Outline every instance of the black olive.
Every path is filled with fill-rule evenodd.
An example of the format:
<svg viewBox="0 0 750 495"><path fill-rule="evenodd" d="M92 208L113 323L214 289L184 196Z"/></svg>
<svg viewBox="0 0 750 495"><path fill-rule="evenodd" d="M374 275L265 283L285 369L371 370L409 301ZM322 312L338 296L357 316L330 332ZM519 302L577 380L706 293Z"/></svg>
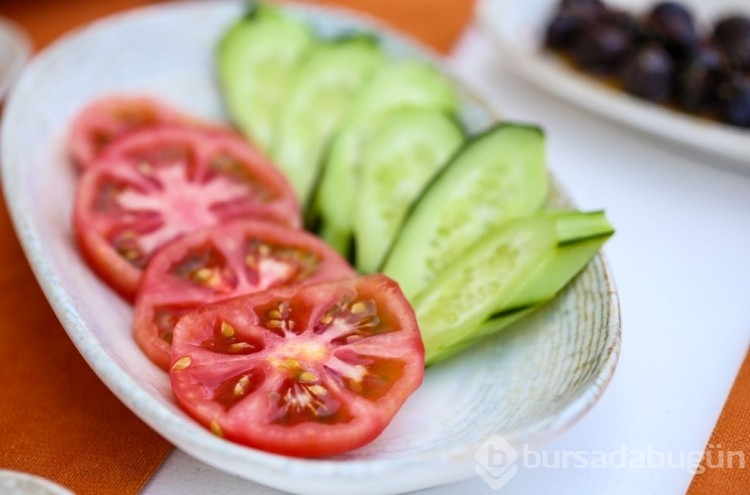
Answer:
<svg viewBox="0 0 750 495"><path fill-rule="evenodd" d="M596 74L608 74L618 69L626 57L631 47L631 41L627 32L617 27L606 25L598 25L584 33L576 42L571 52L574 61L583 69Z"/></svg>
<svg viewBox="0 0 750 495"><path fill-rule="evenodd" d="M643 31L637 18L633 14L621 10L611 9L601 15L600 22L622 29L629 35L634 43L643 41L644 37Z"/></svg>
<svg viewBox="0 0 750 495"><path fill-rule="evenodd" d="M733 67L742 70L750 70L750 18L738 15L732 15L719 20L714 27L713 38L714 42L724 51Z"/></svg>
<svg viewBox="0 0 750 495"><path fill-rule="evenodd" d="M716 107L718 102L718 90L725 73L725 62L722 54L716 47L708 43L702 43L697 50L684 61L679 69L676 79L674 99L679 106L687 111L694 112L710 111Z"/></svg>
<svg viewBox="0 0 750 495"><path fill-rule="evenodd" d="M750 36L750 18L740 15L732 15L723 18L717 21L714 28L713 38L719 45L730 45L746 38Z"/></svg>
<svg viewBox="0 0 750 495"><path fill-rule="evenodd" d="M700 40L691 12L684 6L676 2L662 2L655 5L643 20L643 30L653 40L663 45L673 57L678 58L690 53L696 48Z"/></svg>
<svg viewBox="0 0 750 495"><path fill-rule="evenodd" d="M670 95L674 73L674 63L669 53L657 44L651 43L642 47L633 54L626 63L621 76L623 85L628 92L641 98L656 102L665 102Z"/></svg>
<svg viewBox="0 0 750 495"><path fill-rule="evenodd" d="M545 35L545 45L550 48L557 50L566 51L570 49L584 32L587 26L586 22L580 18L565 11L561 11L556 14L550 22L547 27Z"/></svg>
<svg viewBox="0 0 750 495"><path fill-rule="evenodd" d="M721 99L719 107L719 117L723 122L740 127L750 128L750 77L737 73L729 81L722 85L719 94Z"/></svg>
<svg viewBox="0 0 750 495"><path fill-rule="evenodd" d="M590 22L596 20L599 16L607 11L607 7L602 0L561 0L559 7L559 11L564 11L570 14Z"/></svg>

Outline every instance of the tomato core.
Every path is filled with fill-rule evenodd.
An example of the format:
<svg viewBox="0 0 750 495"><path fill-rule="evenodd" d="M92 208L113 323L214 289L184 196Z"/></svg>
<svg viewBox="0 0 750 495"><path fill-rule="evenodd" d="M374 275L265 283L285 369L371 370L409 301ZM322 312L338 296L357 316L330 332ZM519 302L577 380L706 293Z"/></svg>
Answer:
<svg viewBox="0 0 750 495"><path fill-rule="evenodd" d="M300 361L305 363L316 364L327 359L328 353L325 345L318 342L298 342L294 339L287 342L283 342L274 352L279 356L283 356L284 361L292 361L296 363ZM278 368L278 358L272 358L271 362ZM286 363L280 366L286 367Z"/></svg>
<svg viewBox="0 0 750 495"><path fill-rule="evenodd" d="M218 198L230 201L245 197L248 193L247 188L224 177L215 177L205 183L196 182L187 178L185 164L174 164L156 168L150 175L159 186L158 190L142 192L134 188L128 189L119 194L117 201L124 210L157 212L161 215L162 228L140 235L136 241L142 252L149 253L181 233L188 232L217 224L217 217L213 210Z"/></svg>

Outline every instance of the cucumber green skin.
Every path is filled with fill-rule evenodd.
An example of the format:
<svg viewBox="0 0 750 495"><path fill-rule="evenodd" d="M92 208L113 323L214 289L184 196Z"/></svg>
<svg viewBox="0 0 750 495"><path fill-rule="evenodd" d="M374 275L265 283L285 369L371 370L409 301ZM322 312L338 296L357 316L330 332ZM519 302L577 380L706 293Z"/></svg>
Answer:
<svg viewBox="0 0 750 495"><path fill-rule="evenodd" d="M413 301L426 350L426 363L433 364L504 328L518 320L540 305L552 299L570 280L583 269L614 231L602 212L588 213L565 212L557 214L544 213L510 222L496 231L491 231L461 258L435 279L434 283ZM578 239L570 236L569 224L575 224L579 234Z"/></svg>
<svg viewBox="0 0 750 495"><path fill-rule="evenodd" d="M586 212L556 211L546 211L542 213L554 219L558 244L554 251L554 255L548 256L535 265L533 272L514 286L513 290L498 308L496 306L494 313L506 313L547 301L563 288L588 262L606 241L614 234L614 230L603 211Z"/></svg>
<svg viewBox="0 0 750 495"><path fill-rule="evenodd" d="M385 57L375 38L368 36L352 36L338 41L317 43L310 51L295 75L289 91L289 98L280 109L279 125L271 151L271 157L287 176L302 205L307 205L321 168L323 155L334 133L340 126L355 93L377 68L384 63Z"/></svg>
<svg viewBox="0 0 750 495"><path fill-rule="evenodd" d="M431 178L462 144L465 137L462 129L452 117L442 112L428 109L409 109L396 112L385 118L373 132L363 151L361 162L361 173L355 211L355 220L353 226L357 269L364 273L373 273L377 269L397 232L411 204Z"/></svg>
<svg viewBox="0 0 750 495"><path fill-rule="evenodd" d="M542 304L539 304L499 315L490 319L479 325L464 329L458 328L434 337L429 351L426 357L425 366L434 365L452 356L457 353L474 345L486 338L507 328L539 308ZM458 339L455 334L460 335Z"/></svg>
<svg viewBox="0 0 750 495"><path fill-rule="evenodd" d="M357 95L351 111L331 145L325 164L322 178L317 194L316 205L320 223L320 236L343 255L348 256L351 244L355 202L358 188L360 162L362 150L371 133L382 119L393 111L408 108L429 108L453 114L458 110L458 100L453 86L437 69L425 63L413 61L388 64L379 70Z"/></svg>
<svg viewBox="0 0 750 495"><path fill-rule="evenodd" d="M267 153L273 143L280 103L287 97L293 73L298 67L300 61L314 41L311 31L303 24L286 17L275 8L265 4L257 4L251 14L229 27L217 47L216 58L219 80L224 101L232 119L245 136L253 142L258 148Z"/></svg>
<svg viewBox="0 0 750 495"><path fill-rule="evenodd" d="M445 268L460 257L488 231L496 229L508 221L533 214L539 210L546 200L548 189L544 134L538 127L506 123L500 123L470 140L434 178L413 205L380 271L398 281L408 298L412 301Z"/></svg>

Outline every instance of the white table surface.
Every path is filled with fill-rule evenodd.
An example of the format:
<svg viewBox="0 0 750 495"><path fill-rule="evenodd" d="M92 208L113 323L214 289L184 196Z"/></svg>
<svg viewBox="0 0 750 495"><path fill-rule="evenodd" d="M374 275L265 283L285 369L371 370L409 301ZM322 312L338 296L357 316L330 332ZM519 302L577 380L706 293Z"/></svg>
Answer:
<svg viewBox="0 0 750 495"><path fill-rule="evenodd" d="M719 160L675 147L581 110L536 89L506 71L489 41L478 32L469 31L450 58L456 72L508 118L539 123L547 130L549 166L583 209L605 208L618 233L604 248L613 269L621 297L624 342L619 368L603 400L578 424L548 447L548 451L618 451L624 444L627 450L694 451L703 450L750 343L750 169L743 174L728 170ZM672 494L685 493L692 476L686 469L592 468L570 469L524 468L499 492L505 494ZM175 450L145 488L144 494L203 493L266 495L281 493L223 473ZM470 494L496 494L478 476L470 480L418 492L425 495Z"/></svg>

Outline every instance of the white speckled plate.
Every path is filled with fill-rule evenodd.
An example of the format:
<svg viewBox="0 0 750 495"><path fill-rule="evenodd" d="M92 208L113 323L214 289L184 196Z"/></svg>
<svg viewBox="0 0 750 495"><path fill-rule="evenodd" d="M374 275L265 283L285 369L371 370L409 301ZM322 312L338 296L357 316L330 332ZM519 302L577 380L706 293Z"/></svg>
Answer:
<svg viewBox="0 0 750 495"><path fill-rule="evenodd" d="M0 470L0 495L74 495L70 491L46 479L21 472L6 470Z"/></svg>
<svg viewBox="0 0 750 495"><path fill-rule="evenodd" d="M750 130L743 129L696 117L644 101L599 82L574 69L554 55L544 51L541 42L546 25L560 0L481 0L477 5L477 16L480 23L490 35L506 60L508 67L533 84L572 103L611 119L693 150L698 150L727 159L750 171ZM689 6L703 25L721 15L732 12L750 13L750 3L745 0L682 0L683 4ZM607 0L609 4L620 5L632 12L642 12L656 0Z"/></svg>
<svg viewBox="0 0 750 495"><path fill-rule="evenodd" d="M0 101L1 101L27 61L31 52L31 42L23 30L12 22L4 18L0 17Z"/></svg>
<svg viewBox="0 0 750 495"><path fill-rule="evenodd" d="M182 450L218 468L258 482L295 493L388 494L423 488L473 476L474 450L496 432L515 442L542 442L563 431L586 412L600 396L615 370L620 344L620 323L617 298L610 273L599 256L556 301L518 326L428 371L424 385L412 396L384 434L369 446L332 459L304 460L274 455L236 445L211 435L181 411L172 398L167 377L141 353L130 337L131 308L101 283L85 265L74 245L70 222L76 175L66 159L65 140L68 124L78 109L94 98L114 92L148 93L204 118L223 119L212 67L212 51L222 30L242 12L240 4L219 2L178 3L142 9L107 19L69 35L34 59L9 97L2 133L2 156L5 193L17 232L40 284L75 345L102 380L138 416ZM420 57L440 61L423 48L383 28L345 12L290 5L289 11L304 18L323 36L365 27L380 32L386 49L396 57ZM473 129L485 126L493 117L456 83L463 97L463 118ZM567 203L558 190L554 201Z"/></svg>

